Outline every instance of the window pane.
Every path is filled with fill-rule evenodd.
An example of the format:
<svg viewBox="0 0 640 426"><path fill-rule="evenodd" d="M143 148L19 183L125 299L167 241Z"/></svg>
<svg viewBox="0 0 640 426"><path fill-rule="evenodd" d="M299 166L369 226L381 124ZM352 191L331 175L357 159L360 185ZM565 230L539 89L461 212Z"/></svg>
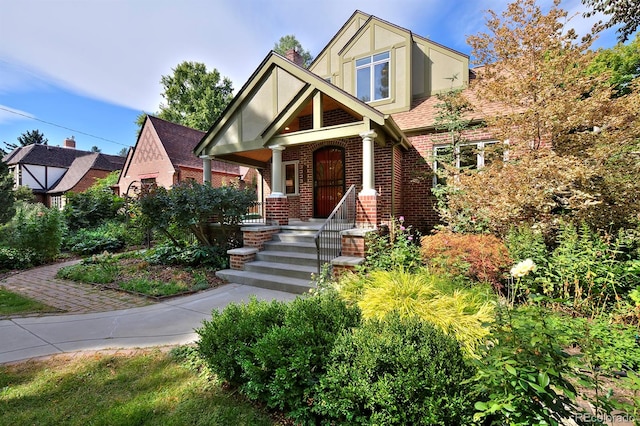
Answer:
<svg viewBox="0 0 640 426"><path fill-rule="evenodd" d="M459 162L459 167L467 169L473 169L477 168L477 145L465 145L460 147Z"/></svg>
<svg viewBox="0 0 640 426"><path fill-rule="evenodd" d="M374 81L375 87L374 100L389 98L389 64L387 61L386 63L380 64L375 65L375 76Z"/></svg>
<svg viewBox="0 0 640 426"><path fill-rule="evenodd" d="M363 58L356 60L356 67L372 63L371 62L371 57L365 57L367 58Z"/></svg>
<svg viewBox="0 0 640 426"><path fill-rule="evenodd" d="M380 53L373 56L373 62L380 61L380 60L389 59L389 52L382 52L384 53Z"/></svg>
<svg viewBox="0 0 640 426"><path fill-rule="evenodd" d="M370 79L371 75L371 71L369 67L365 68L359 69L357 71L357 98L364 102L369 102L371 99L371 83Z"/></svg>
<svg viewBox="0 0 640 426"><path fill-rule="evenodd" d="M434 155L435 155L434 168L435 175L434 182L441 185L446 185L445 169L444 164L452 164L453 160L453 150L451 146L441 146L435 148Z"/></svg>
<svg viewBox="0 0 640 426"><path fill-rule="evenodd" d="M504 159L505 146L503 144L491 143L485 143L484 148L484 166L487 166L494 162L502 162Z"/></svg>
<svg viewBox="0 0 640 426"><path fill-rule="evenodd" d="M295 164L286 164L285 167L285 194L296 194L296 169Z"/></svg>

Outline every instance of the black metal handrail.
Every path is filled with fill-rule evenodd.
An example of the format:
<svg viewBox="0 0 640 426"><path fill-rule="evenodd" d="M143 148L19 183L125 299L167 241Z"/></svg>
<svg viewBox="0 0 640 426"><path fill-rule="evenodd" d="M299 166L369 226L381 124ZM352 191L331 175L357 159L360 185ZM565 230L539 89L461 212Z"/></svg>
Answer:
<svg viewBox="0 0 640 426"><path fill-rule="evenodd" d="M341 250L341 241L340 232L345 230L354 228L356 219L356 198L355 185L352 185L346 192L340 201L321 227L316 233L314 238L317 250L318 264L318 276L321 272L322 265L328 263L334 258L340 256Z"/></svg>

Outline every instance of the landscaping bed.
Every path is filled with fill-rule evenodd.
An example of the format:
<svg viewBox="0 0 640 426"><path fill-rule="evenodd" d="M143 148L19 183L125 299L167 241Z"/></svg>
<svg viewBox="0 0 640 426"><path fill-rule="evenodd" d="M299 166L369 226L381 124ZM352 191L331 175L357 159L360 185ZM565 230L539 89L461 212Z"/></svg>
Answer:
<svg viewBox="0 0 640 426"><path fill-rule="evenodd" d="M215 269L204 267L194 267L175 265L153 264L137 253L131 253L115 256L108 254L91 257L76 265L64 267L58 272L57 277L101 286L107 288L139 295L157 300L190 294L217 287L225 282L221 279L215 276Z"/></svg>

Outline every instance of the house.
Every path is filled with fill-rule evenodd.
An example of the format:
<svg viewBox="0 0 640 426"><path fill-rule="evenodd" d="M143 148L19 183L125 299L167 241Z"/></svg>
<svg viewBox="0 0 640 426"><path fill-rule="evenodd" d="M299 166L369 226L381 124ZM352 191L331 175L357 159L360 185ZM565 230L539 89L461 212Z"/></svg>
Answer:
<svg viewBox="0 0 640 426"><path fill-rule="evenodd" d="M55 207L62 208L65 203L65 194L69 192L82 192L92 186L97 178L104 178L112 172L121 169L124 162L123 157L75 149L75 141L72 137L65 140L62 147L39 144L33 144L17 148L3 158L14 177L16 187L23 186L31 188L37 200L49 207Z"/></svg>
<svg viewBox="0 0 640 426"><path fill-rule="evenodd" d="M438 222L432 193L434 154L448 142L447 135L438 133L434 125L438 93L469 86L470 73L468 56L371 15L356 10L306 70L294 61L272 52L263 60L220 117L193 151L205 164L213 158L257 168L265 181L266 218L269 224L280 226L279 232L295 221L310 222L329 217L341 203L354 204L343 209L355 211L355 229L373 229L394 217L404 216L405 223L425 232ZM482 166L482 147L495 142L486 130L478 129L466 135L470 141L469 152L458 153L463 165ZM362 233L350 231L354 238L342 236L341 248L335 253L351 258L363 256ZM257 254L247 251L231 253L234 269L243 269ZM274 236L265 235L264 240L253 244L261 251ZM256 239L245 237L245 246ZM344 194L355 193L351 202Z"/></svg>
<svg viewBox="0 0 640 426"><path fill-rule="evenodd" d="M210 161L210 179L204 178L203 161L193 154L193 149L204 136L203 132L148 115L140 132L135 145L128 153L118 184L120 194L133 194L132 188L139 188L145 185L156 185L169 188L180 182L192 180L202 183L204 179L209 181L215 186L220 186L234 182L241 183L247 182L251 183L253 171L246 167L242 168L237 165L218 161Z"/></svg>

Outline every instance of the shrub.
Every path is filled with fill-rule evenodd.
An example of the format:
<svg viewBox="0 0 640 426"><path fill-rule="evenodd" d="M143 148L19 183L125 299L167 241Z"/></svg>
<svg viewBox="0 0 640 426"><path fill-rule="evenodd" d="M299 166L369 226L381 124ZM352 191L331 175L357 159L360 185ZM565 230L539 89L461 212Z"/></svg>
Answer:
<svg viewBox="0 0 640 426"><path fill-rule="evenodd" d="M338 291L347 300L358 305L365 319L381 319L391 312L395 312L402 317L417 316L435 326L445 333L454 335L461 344L468 355L473 355L478 344L482 342L490 330L485 326L493 320L493 303L490 289L479 286L464 288L456 284L449 278L429 273L425 268L414 273L398 270L373 272L368 275L345 274L337 284Z"/></svg>
<svg viewBox="0 0 640 426"><path fill-rule="evenodd" d="M366 239L366 248L365 269L370 270L387 270L400 268L410 270L418 268L422 264L418 247L412 234L411 229L404 226L404 219L402 216L398 219L392 218L389 226L382 226L375 232L368 233Z"/></svg>
<svg viewBox="0 0 640 426"><path fill-rule="evenodd" d="M316 389L317 395L313 408L329 424L397 425L426 424L461 425L471 423L472 403L466 382L474 373L473 368L466 363L456 341L431 325L416 318L400 318L397 314L384 319L367 321L360 327L344 333L337 339L330 355L327 370Z"/></svg>
<svg viewBox="0 0 640 426"><path fill-rule="evenodd" d="M114 195L108 185L116 183L119 175L119 171L115 171L103 179L97 179L95 184L90 187L87 191L80 193L66 193L66 202L63 212L67 225L69 229L76 230L82 228L90 228L105 221L117 218L119 210L124 206L124 198Z"/></svg>
<svg viewBox="0 0 640 426"><path fill-rule="evenodd" d="M286 411L292 417L298 421L310 421L309 405L313 400L313 388L325 371L328 357L335 340L343 331L360 324L360 315L357 308L349 308L335 292L325 292L314 297L298 298L289 305L282 324L275 325L256 341L251 350L256 362L245 364L244 373L249 379L242 388L249 398L265 402L268 407Z"/></svg>
<svg viewBox="0 0 640 426"><path fill-rule="evenodd" d="M561 418L575 418L579 408L575 402L576 390L569 379L573 374L569 355L563 351L562 345L564 333L550 324L545 311L532 308L522 309L501 309L487 344L482 349L482 356L475 360L477 371L474 381L474 393L479 396L475 406L477 412L474 419L483 421L487 424L504 424L521 425L544 424L561 424Z"/></svg>
<svg viewBox="0 0 640 426"><path fill-rule="evenodd" d="M33 258L35 257L35 253L31 250L19 250L9 247L0 247L0 270L25 269L31 267L33 263Z"/></svg>
<svg viewBox="0 0 640 426"><path fill-rule="evenodd" d="M433 235L425 236L421 239L421 254L424 261L438 272L464 276L475 281L492 283L493 288L502 291L505 273L511 262L507 248L496 236L484 234L457 234L445 231L441 231Z"/></svg>
<svg viewBox="0 0 640 426"><path fill-rule="evenodd" d="M126 246L127 242L128 229L121 223L111 221L94 228L83 228L72 233L65 238L63 246L70 251L82 255L88 255L105 252L115 252L121 250Z"/></svg>
<svg viewBox="0 0 640 426"><path fill-rule="evenodd" d="M242 373L242 367L244 363L251 363L253 359L251 349L255 342L274 326L283 324L286 305L281 302L262 302L252 298L248 304L230 304L221 312L213 310L211 319L203 322L203 326L195 331L200 337L197 345L198 350L209 367L217 374L219 378L235 386L240 385L248 380Z"/></svg>
<svg viewBox="0 0 640 426"><path fill-rule="evenodd" d="M213 246L207 246L196 244L187 245L184 247L178 247L172 244L161 244L146 252L145 257L150 263L173 265L196 266L206 266L218 269L223 269L227 267L228 263L228 257L223 247Z"/></svg>
<svg viewBox="0 0 640 426"><path fill-rule="evenodd" d="M3 232L6 245L21 252L33 252L30 263L36 265L48 262L56 258L59 254L64 226L59 209L49 209L39 204L30 204L18 202L16 206L16 213L10 222L4 227Z"/></svg>

